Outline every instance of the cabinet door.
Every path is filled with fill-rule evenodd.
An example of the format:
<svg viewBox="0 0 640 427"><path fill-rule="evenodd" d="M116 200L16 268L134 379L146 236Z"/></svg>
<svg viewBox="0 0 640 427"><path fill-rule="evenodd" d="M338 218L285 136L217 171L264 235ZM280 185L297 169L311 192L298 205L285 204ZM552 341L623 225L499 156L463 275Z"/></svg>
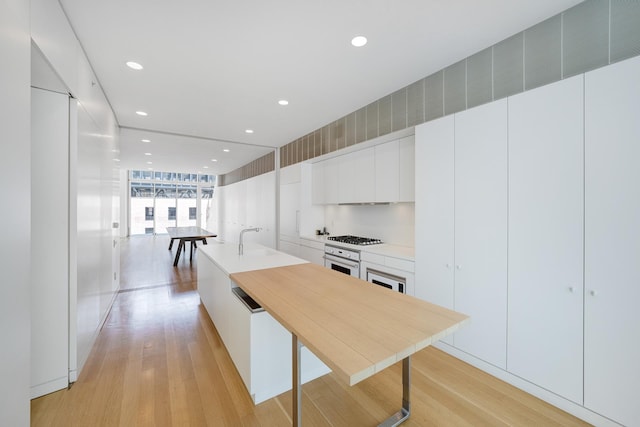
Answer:
<svg viewBox="0 0 640 427"><path fill-rule="evenodd" d="M415 202L415 139L414 135L412 135L399 140L399 195L398 202Z"/></svg>
<svg viewBox="0 0 640 427"><path fill-rule="evenodd" d="M507 101L502 100L471 109L455 115L455 290L454 294L455 310L470 315L472 322L454 335L454 346L499 367L506 368L507 301Z"/></svg>
<svg viewBox="0 0 640 427"><path fill-rule="evenodd" d="M357 186L356 182L357 176L357 152L353 152L338 157L336 160L338 165L338 203L353 203L356 201L357 191Z"/></svg>
<svg viewBox="0 0 640 427"><path fill-rule="evenodd" d="M312 204L325 204L325 197L324 190L325 186L324 181L324 169L325 161L321 162L317 162L312 165Z"/></svg>
<svg viewBox="0 0 640 427"><path fill-rule="evenodd" d="M399 141L398 140L378 145L374 147L375 161L375 202L397 202L399 198Z"/></svg>
<svg viewBox="0 0 640 427"><path fill-rule="evenodd" d="M454 304L453 298L454 228L454 119L452 115L423 124L416 127L415 144L416 160L415 243L415 295L419 298L453 310Z"/></svg>
<svg viewBox="0 0 640 427"><path fill-rule="evenodd" d="M300 211L300 182L295 183L280 185L280 234L285 236L294 237L299 237Z"/></svg>
<svg viewBox="0 0 640 427"><path fill-rule="evenodd" d="M638 114L640 110L640 57L585 74L585 291L585 406L624 425L640 425L640 406L637 401L640 394L640 325L637 306L640 300L640 168L640 122Z"/></svg>
<svg viewBox="0 0 640 427"><path fill-rule="evenodd" d="M338 192L339 188L338 169L338 164L339 158L335 158L324 161L324 204L335 204L339 203Z"/></svg>
<svg viewBox="0 0 640 427"><path fill-rule="evenodd" d="M508 371L577 403L582 403L583 379L583 110L583 76L577 76L509 98L509 232Z"/></svg>

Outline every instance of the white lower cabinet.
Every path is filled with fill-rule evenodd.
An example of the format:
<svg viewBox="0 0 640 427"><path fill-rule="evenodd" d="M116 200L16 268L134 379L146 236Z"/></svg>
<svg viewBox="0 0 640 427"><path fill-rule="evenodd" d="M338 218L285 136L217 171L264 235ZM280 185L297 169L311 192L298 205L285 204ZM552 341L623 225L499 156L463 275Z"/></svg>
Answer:
<svg viewBox="0 0 640 427"><path fill-rule="evenodd" d="M640 426L640 323L638 312L640 297L640 167L638 163L640 156L640 56L585 74L585 272L584 403L587 408L627 426Z"/></svg>
<svg viewBox="0 0 640 427"><path fill-rule="evenodd" d="M582 404L583 376L583 170L583 76L580 75L509 98L509 304L508 371L577 403Z"/></svg>
<svg viewBox="0 0 640 427"><path fill-rule="evenodd" d="M324 243L315 241L311 239L300 238L300 242L299 253L299 257L317 265L324 266Z"/></svg>
<svg viewBox="0 0 640 427"><path fill-rule="evenodd" d="M235 286L227 274L205 255L198 251L197 276L197 289L201 299L242 379L254 403L258 404L291 389L292 381L291 334L266 311L254 313L250 312L231 290ZM303 383L330 372L329 368L304 346L301 355L301 371Z"/></svg>

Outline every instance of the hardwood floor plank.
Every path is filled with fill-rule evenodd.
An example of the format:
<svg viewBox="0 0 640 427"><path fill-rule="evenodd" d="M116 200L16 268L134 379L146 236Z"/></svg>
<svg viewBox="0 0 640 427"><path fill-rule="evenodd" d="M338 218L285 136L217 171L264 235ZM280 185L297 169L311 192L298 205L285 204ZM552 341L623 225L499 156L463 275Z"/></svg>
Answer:
<svg viewBox="0 0 640 427"><path fill-rule="evenodd" d="M197 294L196 258L192 263L184 256L175 269L172 265L175 251L169 251L167 236L142 236L122 240L121 290L81 374L71 389L57 392L33 400L31 404L31 425L37 427L150 426L279 427L291 425L291 392L284 393L259 405L254 405L230 357ZM583 426L587 424L540 400L434 348L429 347L412 356L412 415L402 426ZM303 419L305 427L351 427L376 425L400 408L402 391L400 363L352 387L338 380L336 374L329 374L303 385Z"/></svg>

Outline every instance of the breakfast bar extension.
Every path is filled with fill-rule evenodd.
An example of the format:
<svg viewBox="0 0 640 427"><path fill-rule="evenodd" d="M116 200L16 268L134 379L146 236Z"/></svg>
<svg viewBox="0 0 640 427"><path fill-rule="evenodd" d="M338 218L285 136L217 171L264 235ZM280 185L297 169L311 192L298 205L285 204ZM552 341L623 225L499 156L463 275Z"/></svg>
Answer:
<svg viewBox="0 0 640 427"><path fill-rule="evenodd" d="M409 417L410 409L410 359L411 355L459 329L469 319L466 315L396 292L376 286L356 278L313 264L300 264L231 274L230 278L258 303L292 334L293 376L293 426L301 426L300 344L303 344L336 373L346 383L353 385L398 362L403 360L403 408L380 426L396 426Z"/></svg>

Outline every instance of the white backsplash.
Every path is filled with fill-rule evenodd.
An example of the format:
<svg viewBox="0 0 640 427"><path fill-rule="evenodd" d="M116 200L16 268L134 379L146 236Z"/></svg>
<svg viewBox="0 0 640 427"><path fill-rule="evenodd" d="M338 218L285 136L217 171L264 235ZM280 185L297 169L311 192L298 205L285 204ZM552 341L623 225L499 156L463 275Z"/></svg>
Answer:
<svg viewBox="0 0 640 427"><path fill-rule="evenodd" d="M325 210L325 225L331 236L347 234L380 239L387 243L402 246L414 247L414 240L415 214L414 203L397 203L386 205L326 205Z"/></svg>

